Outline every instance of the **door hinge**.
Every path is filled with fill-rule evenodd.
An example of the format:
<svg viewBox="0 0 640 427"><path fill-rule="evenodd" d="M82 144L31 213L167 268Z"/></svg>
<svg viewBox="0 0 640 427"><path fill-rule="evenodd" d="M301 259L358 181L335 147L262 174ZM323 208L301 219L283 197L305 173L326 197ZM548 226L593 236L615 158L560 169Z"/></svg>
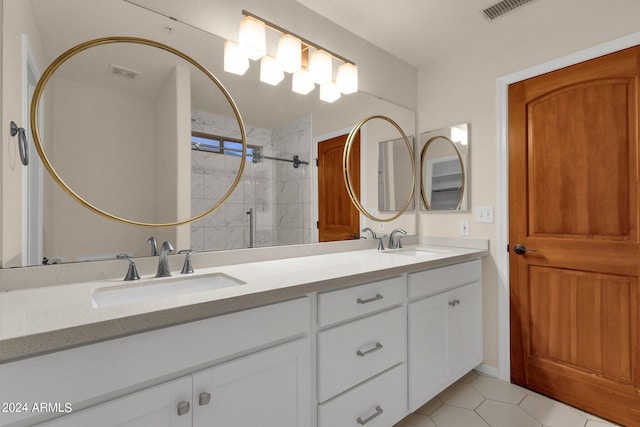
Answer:
<svg viewBox="0 0 640 427"><path fill-rule="evenodd" d="M318 158L314 159L316 160L315 164L316 162L316 167L320 166L319 165L319 159Z"/></svg>
<svg viewBox="0 0 640 427"><path fill-rule="evenodd" d="M507 244L507 252L510 252L510 246L511 245Z"/></svg>
<svg viewBox="0 0 640 427"><path fill-rule="evenodd" d="M319 229L319 221L317 221L316 224L316 228Z"/></svg>

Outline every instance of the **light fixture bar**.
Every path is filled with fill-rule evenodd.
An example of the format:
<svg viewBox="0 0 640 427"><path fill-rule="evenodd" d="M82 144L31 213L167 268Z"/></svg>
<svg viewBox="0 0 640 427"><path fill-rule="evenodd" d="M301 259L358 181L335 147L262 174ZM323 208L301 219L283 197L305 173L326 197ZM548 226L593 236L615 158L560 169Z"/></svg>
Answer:
<svg viewBox="0 0 640 427"><path fill-rule="evenodd" d="M355 62L352 61L325 48L320 46L315 43L310 41L275 24L274 24L267 20L243 9L241 13L245 16L254 18L259 20L263 22L266 26L283 34L288 34L297 38L301 40L303 44L310 46L318 50L322 50L328 53L335 58L343 62L355 65Z"/></svg>

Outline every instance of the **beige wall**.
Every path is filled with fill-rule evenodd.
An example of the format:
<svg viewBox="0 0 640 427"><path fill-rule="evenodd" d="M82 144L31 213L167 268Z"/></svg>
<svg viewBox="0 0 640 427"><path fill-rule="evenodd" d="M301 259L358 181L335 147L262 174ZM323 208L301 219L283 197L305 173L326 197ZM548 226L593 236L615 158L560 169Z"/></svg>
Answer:
<svg viewBox="0 0 640 427"><path fill-rule="evenodd" d="M443 236L458 236L460 219L470 220L471 238L490 238L491 255L484 263L484 362L491 367L499 368L498 303L498 251L507 250L498 246L498 231L500 224L506 221L497 209L499 197L498 166L497 91L497 79L514 73L635 32L640 29L640 2L622 8L593 6L598 2L591 1L575 15L575 22L564 22L566 37L549 40L543 28L526 34L516 34L520 40L524 38L527 42L497 51L490 48L455 52L446 58L421 66L418 73L418 130L423 132L465 122L471 123L470 147L471 173L471 211L467 213L421 213L420 218L420 234ZM494 206L496 223L492 224L475 224L475 210L476 206Z"/></svg>
<svg viewBox="0 0 640 427"><path fill-rule="evenodd" d="M3 267L21 265L22 247L22 178L23 168L19 157L17 137L11 137L9 132L10 122L15 121L18 126L26 127L29 118L23 115L24 106L22 99L23 51L23 33L27 36L38 67L44 67L49 61L44 57L40 38L37 27L33 24L33 13L30 2L19 0L3 0L3 16L11 19L3 19L2 34L2 98L0 144L0 167L2 182L0 209L0 235L2 243L0 245L0 257Z"/></svg>

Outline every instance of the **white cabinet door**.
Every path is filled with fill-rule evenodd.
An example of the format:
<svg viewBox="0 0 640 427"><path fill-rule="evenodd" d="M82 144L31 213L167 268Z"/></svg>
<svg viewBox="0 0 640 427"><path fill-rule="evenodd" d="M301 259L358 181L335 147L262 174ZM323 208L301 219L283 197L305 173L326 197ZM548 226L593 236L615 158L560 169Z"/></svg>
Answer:
<svg viewBox="0 0 640 427"><path fill-rule="evenodd" d="M451 374L455 381L482 362L483 355L482 342L482 290L481 283L477 282L454 290L449 293L449 303L453 304L449 310L449 328L451 363Z"/></svg>
<svg viewBox="0 0 640 427"><path fill-rule="evenodd" d="M279 427L308 427L311 423L310 370L309 339L300 339L289 343L284 344L233 360L215 367L193 374L194 387L193 392L194 409L193 414L194 427L224 426Z"/></svg>
<svg viewBox="0 0 640 427"><path fill-rule="evenodd" d="M409 384L410 410L414 411L476 366L482 362L482 289L480 281L417 301L409 304Z"/></svg>
<svg viewBox="0 0 640 427"><path fill-rule="evenodd" d="M409 382L410 412L414 411L437 394L447 386L449 381L449 350L448 319L448 296L446 292L438 295L411 303L408 308L409 327Z"/></svg>
<svg viewBox="0 0 640 427"><path fill-rule="evenodd" d="M190 427L192 423L191 399L192 395L192 386L191 375L182 378L121 397L38 425L40 427L182 427Z"/></svg>

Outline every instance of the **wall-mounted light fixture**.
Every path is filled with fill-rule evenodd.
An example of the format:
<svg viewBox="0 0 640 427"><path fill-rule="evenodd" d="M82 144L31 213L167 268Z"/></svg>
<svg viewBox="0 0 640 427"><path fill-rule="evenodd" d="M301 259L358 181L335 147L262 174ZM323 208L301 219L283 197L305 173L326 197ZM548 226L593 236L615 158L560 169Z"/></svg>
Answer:
<svg viewBox="0 0 640 427"><path fill-rule="evenodd" d="M292 74L292 91L307 95L315 88L315 84L320 85L320 99L327 102L333 102L340 98L341 94L350 94L358 91L358 67L351 61L253 14L243 9L244 17L240 24L238 43L226 41L224 52L224 70L233 74L243 75L249 67L249 59L260 60L261 65L260 80L273 86L279 84L284 78L284 72ZM282 34L278 41L275 56L267 56L266 37L267 27ZM339 63L334 81L333 75L334 61Z"/></svg>

